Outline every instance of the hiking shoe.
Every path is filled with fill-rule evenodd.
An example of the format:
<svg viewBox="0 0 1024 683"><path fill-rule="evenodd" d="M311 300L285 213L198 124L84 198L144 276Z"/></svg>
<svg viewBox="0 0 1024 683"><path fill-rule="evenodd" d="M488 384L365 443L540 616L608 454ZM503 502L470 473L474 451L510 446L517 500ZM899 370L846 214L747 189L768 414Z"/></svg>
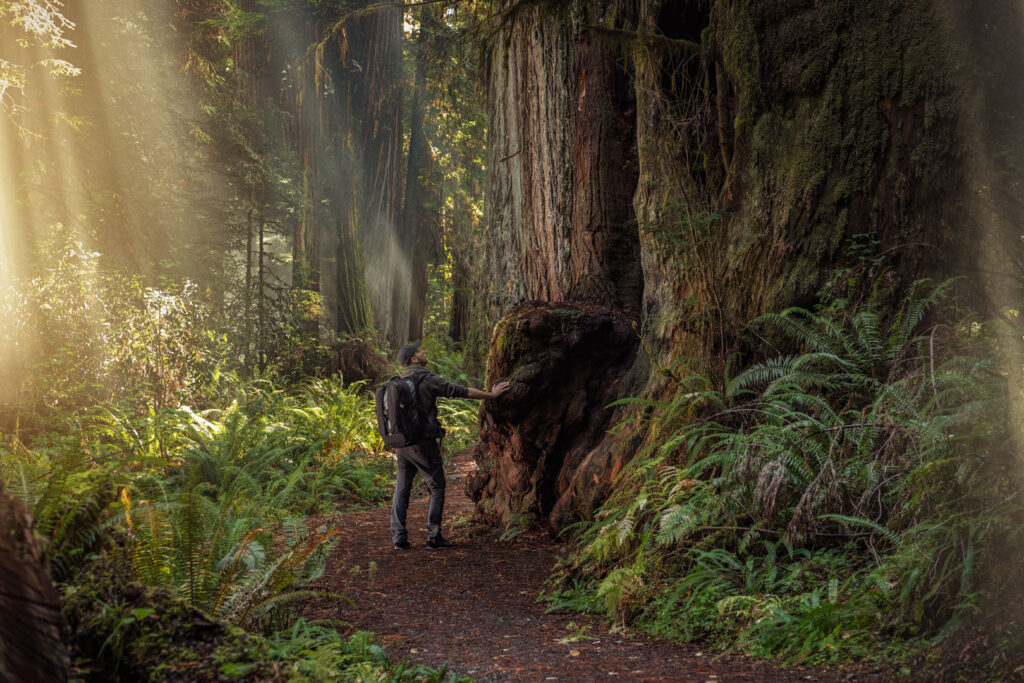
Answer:
<svg viewBox="0 0 1024 683"><path fill-rule="evenodd" d="M394 548L400 550L408 549L412 546L408 540L402 540L394 542Z"/></svg>
<svg viewBox="0 0 1024 683"><path fill-rule="evenodd" d="M434 539L428 539L426 546L428 549L451 548L457 545L453 542L442 537L438 537Z"/></svg>

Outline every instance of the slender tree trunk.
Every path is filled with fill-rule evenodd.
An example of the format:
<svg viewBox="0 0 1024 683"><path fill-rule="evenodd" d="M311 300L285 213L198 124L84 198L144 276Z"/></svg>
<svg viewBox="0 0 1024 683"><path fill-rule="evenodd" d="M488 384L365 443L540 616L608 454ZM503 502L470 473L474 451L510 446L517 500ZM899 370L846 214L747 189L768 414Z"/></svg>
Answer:
<svg viewBox="0 0 1024 683"><path fill-rule="evenodd" d="M359 74L352 74L352 114L357 133L354 141L362 179L359 216L360 234L365 262L367 288L375 325L394 346L404 342L409 322L409 302L411 266L408 249L403 244L400 216L402 185L402 119L401 60L402 9L386 7L354 20L348 36L351 59L360 65Z"/></svg>
<svg viewBox="0 0 1024 683"><path fill-rule="evenodd" d="M467 255L459 248L455 248L452 266L452 280L453 290L450 317L450 335L453 341L460 343L467 339L471 325L472 284Z"/></svg>
<svg viewBox="0 0 1024 683"><path fill-rule="evenodd" d="M258 226L258 257L257 284L258 332L257 336L258 356L258 366L261 373L266 370L267 354L267 320L266 316L267 296L265 277L265 233L266 225L263 200L259 205L257 222Z"/></svg>
<svg viewBox="0 0 1024 683"><path fill-rule="evenodd" d="M253 324L253 250L255 201L254 194L250 192L246 223L246 254L245 283L243 295L243 320L246 337L249 341L248 344L251 348L257 332Z"/></svg>
<svg viewBox="0 0 1024 683"><path fill-rule="evenodd" d="M422 338L426 303L427 287L428 252L432 240L429 232L430 224L424 214L422 184L420 177L428 159L424 128L424 113L426 93L423 47L431 25L432 8L426 7L420 10L421 24L416 46L416 68L415 72L405 190L405 198L402 222L402 244L411 265L410 284L408 338L415 339Z"/></svg>

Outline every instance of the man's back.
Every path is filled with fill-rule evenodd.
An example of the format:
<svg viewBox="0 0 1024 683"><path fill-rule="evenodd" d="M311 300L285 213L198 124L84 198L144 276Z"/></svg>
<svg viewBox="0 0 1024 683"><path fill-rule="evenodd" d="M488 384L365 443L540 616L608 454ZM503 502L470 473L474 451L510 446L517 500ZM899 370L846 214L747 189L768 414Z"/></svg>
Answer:
<svg viewBox="0 0 1024 683"><path fill-rule="evenodd" d="M437 398L468 398L468 388L450 382L418 365L407 366L401 377L417 380L417 398L430 423L439 425L438 414L436 402Z"/></svg>

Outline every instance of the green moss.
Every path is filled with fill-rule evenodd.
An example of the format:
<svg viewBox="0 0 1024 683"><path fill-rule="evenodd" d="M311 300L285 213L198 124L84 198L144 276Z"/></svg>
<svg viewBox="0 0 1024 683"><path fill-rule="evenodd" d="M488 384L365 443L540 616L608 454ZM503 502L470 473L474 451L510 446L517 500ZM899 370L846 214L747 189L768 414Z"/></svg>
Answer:
<svg viewBox="0 0 1024 683"><path fill-rule="evenodd" d="M511 313L497 324L492 338L490 356L495 359L506 360L523 356L529 351L530 347L529 339L523 328L523 319L528 309L522 309Z"/></svg>
<svg viewBox="0 0 1024 683"><path fill-rule="evenodd" d="M586 315L584 312L577 309L565 307L556 307L551 310L555 317L567 323L574 324L584 319Z"/></svg>
<svg viewBox="0 0 1024 683"><path fill-rule="evenodd" d="M69 625L76 656L105 672L114 672L134 680L165 680L172 672L200 680L217 680L220 668L226 662L237 663L250 670L256 669L253 663L267 660L266 649L261 640L237 628L225 625L163 591L145 588L116 565L105 561L97 561L87 566L70 585L65 586L63 611Z"/></svg>
<svg viewBox="0 0 1024 683"><path fill-rule="evenodd" d="M517 366L509 377L509 381L527 384L534 382L543 373L543 368L540 363L528 363L528 364Z"/></svg>
<svg viewBox="0 0 1024 683"><path fill-rule="evenodd" d="M740 2L715 4L705 41L718 57L730 83L733 126L738 203L727 213L721 244L727 252L722 282L733 289L722 295L735 320L806 300L838 269L846 266L842 245L852 232L879 231L885 246L913 241L912 235L928 234L928 226L940 217L949 199L940 173L935 185L920 181L923 169L954 169L957 159L953 146L957 97L947 75L944 32L934 4L919 0L897 4L882 0L840 0L826 4ZM865 203L852 226L849 208L854 200ZM913 203L922 207L915 212L902 208Z"/></svg>
<svg viewBox="0 0 1024 683"><path fill-rule="evenodd" d="M753 124L758 103L761 99L760 90L761 52L757 33L749 13L725 8L723 2L715 6L722 8L720 13L713 16L712 25L705 37L712 36L719 47L721 66L727 74L738 103L732 122L733 131L737 138L746 138Z"/></svg>

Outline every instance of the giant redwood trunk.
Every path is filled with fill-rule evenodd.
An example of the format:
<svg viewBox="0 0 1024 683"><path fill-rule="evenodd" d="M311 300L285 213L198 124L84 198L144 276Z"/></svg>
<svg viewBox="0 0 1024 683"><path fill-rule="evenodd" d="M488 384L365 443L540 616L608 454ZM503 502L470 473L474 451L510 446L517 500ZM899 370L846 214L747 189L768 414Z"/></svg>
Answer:
<svg viewBox="0 0 1024 683"><path fill-rule="evenodd" d="M546 322L527 325L529 341L493 350L487 367L492 377L514 372L514 393L533 404L567 406L573 416L580 409L587 419L585 429L561 410L540 410L528 421L517 413L484 415L484 447L476 452L481 472L470 483L471 494L491 519L521 514L544 520L569 486L577 469L602 438L609 415L603 408L619 389L609 389L612 376L623 375L622 358L631 356L634 341L630 324L639 316L642 294L639 242L631 203L637 170L633 97L617 54L586 26L602 21L602 3L574 2L557 11L547 4L505 2L508 18L493 43L489 74L490 109L488 210L491 236L484 269L491 287L480 304L493 317L520 300L586 303L586 312L565 316L549 331L551 313L537 312ZM595 386L584 398L572 395L583 383ZM596 322L610 316L620 321L610 327ZM537 360L538 349L549 348L543 360ZM535 368L524 375L516 365ZM508 322L509 330L526 324Z"/></svg>
<svg viewBox="0 0 1024 683"><path fill-rule="evenodd" d="M606 387L601 401L636 395L656 398L671 390L671 378L696 371L715 377L730 356L742 359L754 349L744 341L744 323L760 313L813 302L822 292L841 291L854 299L876 284L899 299L905 285L920 277L943 278L975 269L977 252L968 227L974 210L965 178L972 106L969 73L944 4L925 0L840 0L829 2L635 0L631 3L501 3L507 13L490 49L489 267L491 286L476 304L493 321L524 299L584 304L636 320L634 340L606 337L631 363L566 364L558 370L583 376L557 379L523 369L536 366L540 338L554 357L575 358L573 334L542 333L517 347L501 341L509 329L523 324L522 308L498 325L490 343L489 380L512 379L515 396L532 397L516 409L502 401L481 410L482 445L475 451L480 470L470 487L481 511L493 518L529 513L557 529L591 511L647 434L586 429L572 442L544 436L563 433L565 418L559 410L534 410L539 395L556 405L574 405L580 385ZM595 402L588 408L597 424L614 424L630 414L627 406L611 412ZM626 352L639 336L639 350Z"/></svg>
<svg viewBox="0 0 1024 683"><path fill-rule="evenodd" d="M485 270L492 279L489 303L500 311L513 302L529 299L580 301L621 310L638 311L642 289L631 199L636 180L636 158L632 96L616 55L583 25L600 19L599 3L569 2L570 11L524 3L504 2L526 8L513 10L503 31L493 41L489 78L490 105L488 218L492 233Z"/></svg>

